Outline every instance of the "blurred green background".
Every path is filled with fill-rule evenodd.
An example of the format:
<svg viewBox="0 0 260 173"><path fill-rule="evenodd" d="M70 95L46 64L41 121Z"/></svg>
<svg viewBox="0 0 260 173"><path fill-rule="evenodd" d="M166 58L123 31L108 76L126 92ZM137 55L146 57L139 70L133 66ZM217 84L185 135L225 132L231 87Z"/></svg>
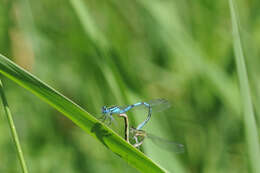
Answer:
<svg viewBox="0 0 260 173"><path fill-rule="evenodd" d="M110 0L71 0L67 1L57 0L34 1L30 0L0 0L0 52L44 81L71 99L94 115L99 116L102 105L123 105L163 97L172 103L172 108L164 113L154 115L145 128L150 133L185 144L186 151L182 155L166 151L146 140L142 150L155 161L171 172L213 173L218 172L250 172L244 132L244 126L238 82L233 50L231 25L228 1L200 0L196 1L178 0L126 0L122 1ZM3 78L7 97L13 115L28 167L30 172L138 172L123 160L75 125L69 120L54 109L8 79ZM259 75L260 13L260 0L239 0L237 9L241 22L241 30L252 95L258 122L259 121L260 85ZM0 128L0 172L21 172L15 149L5 115L1 109ZM129 114L132 125L140 123L145 117L135 113ZM123 136L119 120L119 127L112 127Z"/></svg>

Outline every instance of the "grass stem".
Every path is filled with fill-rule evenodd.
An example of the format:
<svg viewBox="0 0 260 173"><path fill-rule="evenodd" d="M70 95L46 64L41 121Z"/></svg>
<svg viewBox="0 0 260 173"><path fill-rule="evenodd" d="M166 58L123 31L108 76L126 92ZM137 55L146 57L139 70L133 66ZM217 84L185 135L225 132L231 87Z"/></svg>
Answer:
<svg viewBox="0 0 260 173"><path fill-rule="evenodd" d="M235 5L233 2L233 0L229 0L229 4L230 8L232 25L233 33L235 57L237 68L238 75L240 86L240 90L242 98L243 104L244 117L245 129L245 133L247 141L247 144L252 172L259 173L260 171L260 167L259 160L260 162L259 140L256 122L254 113L249 84L246 66L245 64L245 60L239 34L239 28L237 16L236 17Z"/></svg>
<svg viewBox="0 0 260 173"><path fill-rule="evenodd" d="M0 80L0 92L4 108L5 113L7 117L8 121L11 131L12 136L16 147L19 159L22 169L23 173L28 173L28 172L25 160L23 154L22 150L16 130L13 119L11 113L11 112L8 105L6 97L4 93L3 85L1 79Z"/></svg>

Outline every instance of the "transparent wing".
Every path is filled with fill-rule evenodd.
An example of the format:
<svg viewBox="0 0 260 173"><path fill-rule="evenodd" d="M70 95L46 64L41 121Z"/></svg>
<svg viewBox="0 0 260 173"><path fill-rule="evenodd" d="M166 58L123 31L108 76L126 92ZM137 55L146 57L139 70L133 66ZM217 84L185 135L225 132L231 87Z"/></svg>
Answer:
<svg viewBox="0 0 260 173"><path fill-rule="evenodd" d="M151 104L150 105L152 109L152 112L160 112L165 110L171 107L171 104L165 99L153 99L155 100L151 100L145 103Z"/></svg>
<svg viewBox="0 0 260 173"><path fill-rule="evenodd" d="M164 139L151 134L147 134L147 137L155 144L159 147L166 150L175 152L176 153L183 153L185 151L184 146L183 144L178 143Z"/></svg>
<svg viewBox="0 0 260 173"><path fill-rule="evenodd" d="M155 100L151 100L144 103L148 103L151 106L152 110L152 112L160 112L165 110L171 107L171 104L165 99L153 99ZM133 110L140 110L147 109L147 107L146 106L142 104L143 105L136 106L130 109ZM118 107L123 110L124 110L128 107L132 105L127 105L126 106L122 106Z"/></svg>

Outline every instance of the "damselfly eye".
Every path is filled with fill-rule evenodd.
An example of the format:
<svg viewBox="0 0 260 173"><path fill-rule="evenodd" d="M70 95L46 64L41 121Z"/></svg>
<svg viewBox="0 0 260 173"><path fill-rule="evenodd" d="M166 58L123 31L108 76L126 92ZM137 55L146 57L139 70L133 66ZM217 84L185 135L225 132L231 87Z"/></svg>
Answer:
<svg viewBox="0 0 260 173"><path fill-rule="evenodd" d="M105 113L107 108L105 107L107 106L103 106L102 109L102 113Z"/></svg>

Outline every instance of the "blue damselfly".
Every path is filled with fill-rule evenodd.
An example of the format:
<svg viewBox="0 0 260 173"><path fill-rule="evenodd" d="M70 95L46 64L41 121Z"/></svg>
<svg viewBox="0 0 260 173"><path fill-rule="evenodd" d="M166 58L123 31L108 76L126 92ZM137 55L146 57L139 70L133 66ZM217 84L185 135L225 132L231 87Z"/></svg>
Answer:
<svg viewBox="0 0 260 173"><path fill-rule="evenodd" d="M109 124L111 124L111 121L114 119L112 115L115 114L121 114L125 113L130 110L134 108L147 108L148 112L147 118L141 123L138 125L136 129L139 130L150 120L152 112L157 112L162 111L170 107L170 103L165 99L157 99L149 101L145 102L138 102L134 104L125 106L109 106L111 107L103 106L102 109L102 114L104 115L102 119L104 121L108 119L109 120Z"/></svg>

